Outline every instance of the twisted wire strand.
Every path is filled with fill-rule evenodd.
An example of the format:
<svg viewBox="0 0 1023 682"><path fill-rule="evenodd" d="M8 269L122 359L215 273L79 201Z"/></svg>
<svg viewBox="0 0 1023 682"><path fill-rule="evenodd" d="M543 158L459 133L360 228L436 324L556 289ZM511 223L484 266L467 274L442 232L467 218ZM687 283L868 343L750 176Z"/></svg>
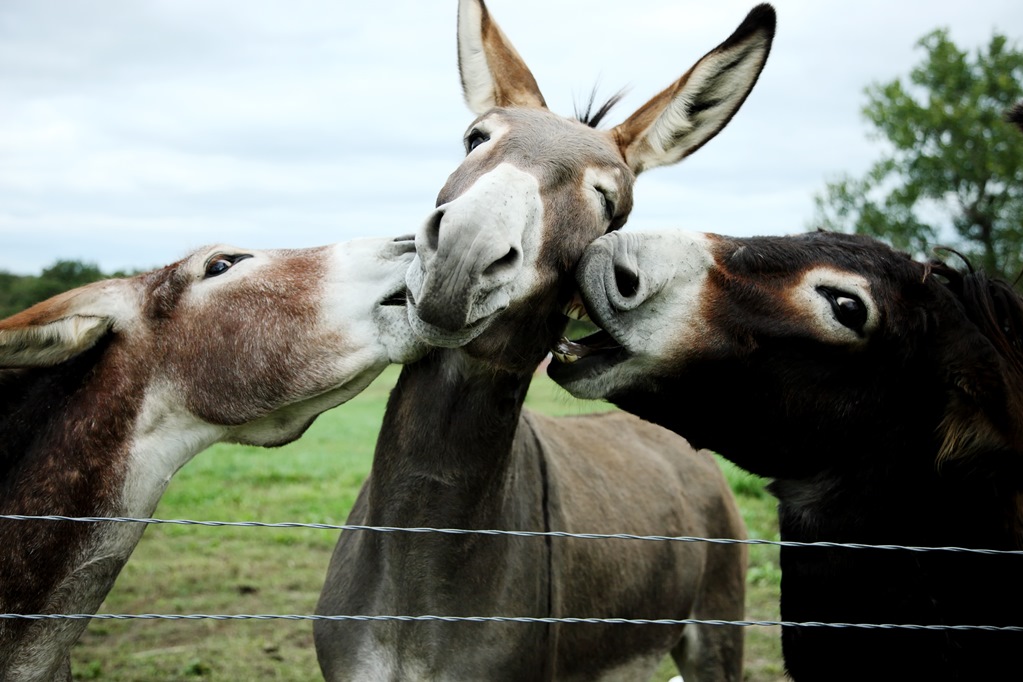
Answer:
<svg viewBox="0 0 1023 682"><path fill-rule="evenodd" d="M918 630L986 631L991 632L1023 632L1023 626L955 625L883 624L780 621L740 621L705 619L588 618L572 617L463 616L412 615L319 615L297 614L7 614L0 614L0 620L165 620L270 621L274 620L301 621L405 622L484 623L490 622L540 624L613 624L636 625L700 625L754 627L774 627L779 626L802 627Z"/></svg>
<svg viewBox="0 0 1023 682"><path fill-rule="evenodd" d="M402 615L229 614L30 614L0 613L0 620L133 620L308 621L484 623L488 622L556 624L702 625L752 627L812 627L837 628L1023 632L1023 626L884 624L772 621L730 621L726 620L551 617ZM787 547L900 550L918 552L944 551L988 555L1021 555L1023 551L978 549L957 547L925 547L852 543L778 541L759 539L740 539L628 534L622 533L574 533L559 531L520 531L489 529L468 529L378 526L293 522L215 521L122 517L77 517L54 515L8 515L0 515L0 520L90 523L131 523L212 527L289 528L390 533L433 533L455 535L476 535L589 539L610 539L725 544L769 545Z"/></svg>
<svg viewBox="0 0 1023 682"><path fill-rule="evenodd" d="M359 531L389 533L431 533L455 535L479 535L525 537L544 537L605 540L610 539L693 543L763 545L786 547L900 550L916 552L931 552L935 551L987 555L1023 555L1023 550L1000 550L946 546L927 547L888 544L880 545L857 543L782 541L781 540L710 538L684 536L644 535L621 533L575 533L560 531L517 531L513 530L375 526L343 524L288 522L226 521L116 517L76 517L53 515L21 515L7 514L0 516L0 520L93 523L137 523L157 525L175 525L213 527L295 528L347 531Z"/></svg>

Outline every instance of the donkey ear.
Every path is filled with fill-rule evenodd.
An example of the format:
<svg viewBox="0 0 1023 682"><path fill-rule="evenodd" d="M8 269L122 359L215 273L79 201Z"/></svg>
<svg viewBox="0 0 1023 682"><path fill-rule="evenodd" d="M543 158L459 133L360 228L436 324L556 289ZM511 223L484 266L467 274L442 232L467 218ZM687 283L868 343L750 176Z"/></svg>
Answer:
<svg viewBox="0 0 1023 682"><path fill-rule="evenodd" d="M645 104L628 119L612 131L629 166L637 173L650 168L676 163L696 150L719 132L731 119L753 88L766 62L772 43L776 22L775 10L769 5L761 4L754 8L729 38L702 58L677 81Z"/></svg>
<svg viewBox="0 0 1023 682"><path fill-rule="evenodd" d="M110 280L84 286L53 297L13 316L0 321L0 368L39 367L59 364L91 348L110 330L121 326L136 315L130 286L123 280Z"/></svg>
<svg viewBox="0 0 1023 682"><path fill-rule="evenodd" d="M952 362L948 379L950 386L948 403L938 431L940 445L938 463L954 459L962 459L987 452L1023 449L1023 406L1017 396L1021 392L1010 385L1016 376L985 338L971 339L969 350L961 348L957 358Z"/></svg>
<svg viewBox="0 0 1023 682"><path fill-rule="evenodd" d="M532 74L518 53L491 17L482 0L460 0L459 4L457 33L459 67L464 97L471 111L477 115L481 115L493 107L521 107L546 108L545 101Z"/></svg>

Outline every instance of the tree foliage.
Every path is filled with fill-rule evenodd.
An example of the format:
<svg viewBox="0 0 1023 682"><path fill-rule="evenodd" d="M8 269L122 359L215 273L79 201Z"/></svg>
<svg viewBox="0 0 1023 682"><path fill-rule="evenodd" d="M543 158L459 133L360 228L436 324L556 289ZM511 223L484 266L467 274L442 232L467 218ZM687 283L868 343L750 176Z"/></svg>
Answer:
<svg viewBox="0 0 1023 682"><path fill-rule="evenodd" d="M945 30L935 30L916 43L927 55L907 78L869 86L863 115L873 127L876 138L885 142L885 153L861 179L844 175L815 197L816 213L814 226L832 230L861 232L887 240L895 246L922 255L938 244L954 247L989 272L1013 278L1023 269L1023 134L1004 119L1006 114L1023 96L1023 53L997 32L986 47L971 55L957 48Z"/></svg>
<svg viewBox="0 0 1023 682"><path fill-rule="evenodd" d="M95 281L108 278L96 265L73 260L58 260L52 265L44 269L39 276L22 276L0 271L0 320L29 307L34 304L67 290ZM116 277L122 273L114 273Z"/></svg>

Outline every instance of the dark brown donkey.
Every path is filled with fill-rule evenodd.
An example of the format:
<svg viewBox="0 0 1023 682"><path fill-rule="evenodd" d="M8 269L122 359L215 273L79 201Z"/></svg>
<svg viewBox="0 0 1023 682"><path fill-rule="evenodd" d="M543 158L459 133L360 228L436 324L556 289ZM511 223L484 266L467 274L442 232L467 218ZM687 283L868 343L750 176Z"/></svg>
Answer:
<svg viewBox="0 0 1023 682"><path fill-rule="evenodd" d="M577 343L561 342L559 351L572 363L552 366L551 375L577 396L602 397L716 451L753 472L774 479L782 539L1023 551L1023 299L1009 285L976 272L917 262L868 237L827 233L741 239L679 233L618 233L594 242L579 266L579 284L591 318L608 332ZM782 547L781 615L784 621L943 626L1023 626L1023 557L898 550ZM793 679L812 681L999 680L1017 678L1023 633L945 630L924 631L786 626L783 630L785 664Z"/></svg>
<svg viewBox="0 0 1023 682"><path fill-rule="evenodd" d="M605 132L549 112L530 72L479 1L465 0L459 10L459 61L466 100L478 116L465 135L466 158L440 192L438 207L417 236L417 258L408 273L412 326L439 349L404 369L389 402L372 470L348 521L356 524L584 532L592 530L739 537L745 532L726 482L710 455L626 414L550 420L521 409L532 374L565 324L561 310L572 290L571 270L587 242L624 223L631 208L633 179L640 170L677 161L703 144L726 124L753 86L767 56L775 23L773 9L758 6L729 39L620 126ZM422 535L345 533L337 545L318 608L320 614L422 614L466 616L736 618L743 612L745 553L741 546ZM689 682L741 679L742 633L738 628L680 626L317 622L315 629L318 658L328 680L451 680L646 679L670 651Z"/></svg>
<svg viewBox="0 0 1023 682"><path fill-rule="evenodd" d="M405 314L404 276L413 252L412 240L360 240L329 247L291 251L252 251L220 246L204 249L169 267L128 279L106 281L74 289L0 322L0 514L149 517L174 473L204 448L221 440L273 447L297 439L319 414L357 395L387 364L415 359L425 347L412 334ZM0 520L0 614L95 613L143 533L144 525ZM0 620L0 677L4 682L70 680L69 650L86 626L86 620Z"/></svg>

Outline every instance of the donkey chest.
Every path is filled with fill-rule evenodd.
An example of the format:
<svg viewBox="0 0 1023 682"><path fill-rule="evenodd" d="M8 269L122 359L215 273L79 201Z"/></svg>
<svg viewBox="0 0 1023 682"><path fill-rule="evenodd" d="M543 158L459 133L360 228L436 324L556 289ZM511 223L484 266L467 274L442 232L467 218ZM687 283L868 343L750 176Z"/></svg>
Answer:
<svg viewBox="0 0 1023 682"><path fill-rule="evenodd" d="M125 535L134 536L142 529L116 528L102 530L94 534L80 552L72 570L65 576L56 579L55 586L39 610L43 613L66 614L94 613L102 603L127 559L128 552L117 549L125 544ZM15 635L12 641L5 645L4 668L0 672L0 680L20 682L69 679L68 652L88 625L88 620L57 619L33 622Z"/></svg>
<svg viewBox="0 0 1023 682"><path fill-rule="evenodd" d="M398 681L411 680L435 680L439 682L463 682L467 680L478 680L514 682L527 679L543 679L546 651L542 644L544 627L509 623L416 623L414 631L398 632L403 628L385 628L373 627L360 637L356 656L342 679L354 681L361 680Z"/></svg>
<svg viewBox="0 0 1023 682"><path fill-rule="evenodd" d="M786 547L781 550L782 577L781 614L784 621L910 624L933 626L981 625L1018 626L1023 608L1023 593L1018 588L1018 577L1023 568L1023 557L1011 555L997 556L938 551L916 552L902 549L811 548ZM1023 638L1020 634L946 630L910 631L891 629L869 630L786 627L782 633L786 664L794 679L896 679L964 680L969 679L998 679L1014 664L1013 655ZM809 530L796 520L807 515L805 509L791 508L791 500L781 500L782 536L783 540L856 542L871 545L980 547L999 550L1013 547L989 501L971 504L965 495L943 497L944 504L901 505L899 514L889 511L885 522L884 505L877 504L853 517L859 524L833 522ZM873 656L851 664L848 659L849 651L871 651ZM881 672L874 661L890 660ZM833 663L840 660L848 661L840 672ZM830 517L818 512L817 519Z"/></svg>
<svg viewBox="0 0 1023 682"><path fill-rule="evenodd" d="M589 671L583 673L566 669L547 657L544 645L537 643L522 643L512 634L512 630L530 626L513 623L503 623L482 638L489 641L481 645L479 624L465 623L462 628L476 628L472 631L463 632L461 642L472 642L471 646L446 645L441 656L420 658L407 653L397 656L393 648L372 642L364 642L358 659L349 670L345 680L372 680L382 682L402 682L406 680L429 680L439 682L462 682L480 680L491 682L520 682L524 680L557 680L563 682L627 682L649 678L660 662L662 655L640 655L615 667L604 669L595 676ZM469 656L460 655L465 649L473 653Z"/></svg>

